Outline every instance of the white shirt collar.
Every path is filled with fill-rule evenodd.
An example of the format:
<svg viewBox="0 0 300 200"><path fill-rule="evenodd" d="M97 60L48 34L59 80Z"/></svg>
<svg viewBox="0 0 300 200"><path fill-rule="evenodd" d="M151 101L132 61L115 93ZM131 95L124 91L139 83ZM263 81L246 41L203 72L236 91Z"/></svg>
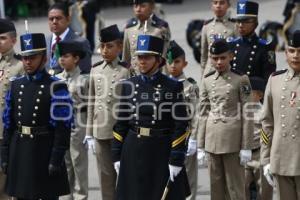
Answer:
<svg viewBox="0 0 300 200"><path fill-rule="evenodd" d="M63 39L64 41L64 39L68 33L70 29L68 28L60 35L59 36L62 42ZM52 36L52 40L51 44L54 44L56 42L57 34L56 36L53 32Z"/></svg>

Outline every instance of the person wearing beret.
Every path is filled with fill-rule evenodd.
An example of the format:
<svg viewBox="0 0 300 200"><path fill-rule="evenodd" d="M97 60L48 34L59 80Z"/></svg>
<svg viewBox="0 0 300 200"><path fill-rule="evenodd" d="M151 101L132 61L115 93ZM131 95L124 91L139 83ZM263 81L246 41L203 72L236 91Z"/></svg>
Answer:
<svg viewBox="0 0 300 200"><path fill-rule="evenodd" d="M88 200L88 154L87 150L82 142L85 136L85 132L87 116L87 107L88 93L89 77L87 74L83 74L78 66L79 60L85 56L85 51L81 47L81 43L73 40L63 41L58 43L59 59L59 64L64 68L63 72L56 75L56 77L62 80L67 84L70 95L73 102L74 120L74 125L71 130L71 134L70 147L65 156L65 161L67 169L71 194L64 199L84 200Z"/></svg>
<svg viewBox="0 0 300 200"><path fill-rule="evenodd" d="M81 42L82 47L86 53L85 57L80 59L79 65L80 69L83 73L89 73L91 68L91 58L92 54L89 41L88 40L77 35L75 33L70 27L69 29L71 19L68 7L65 3L58 3L60 2L54 4L49 8L48 13L48 22L49 28L51 32L51 35L47 37L47 56L48 60L46 64L46 70L52 75L58 74L63 71L63 68L59 65L58 60L58 56L56 50L56 46L60 41L75 40Z"/></svg>
<svg viewBox="0 0 300 200"><path fill-rule="evenodd" d="M139 69L141 74L122 82L122 92L120 98L120 102L113 112L117 112L117 120L113 128L113 140L112 147L113 159L115 168L118 173L117 192L116 200L147 200L162 199L165 187L169 189L166 194L166 199L179 200L184 200L190 193L184 162L186 151L186 141L189 135L188 127L188 121L186 105L183 98L183 83L173 79L161 73L160 68L166 63L162 57L164 46L164 41L160 38L149 35L138 35L136 57L137 55Z"/></svg>
<svg viewBox="0 0 300 200"><path fill-rule="evenodd" d="M200 89L200 103L199 108L200 112L199 116L200 120L199 125L199 144L200 152L206 151L207 156L211 190L211 200L217 200L229 199L232 200L245 200L245 174L244 165L251 160L251 148L253 133L253 113L248 107L248 103L251 103L251 88L249 78L238 71L232 69L230 65L233 55L228 44L225 39L219 39L214 41L210 48L210 57L212 65L215 69L204 76Z"/></svg>
<svg viewBox="0 0 300 200"><path fill-rule="evenodd" d="M133 0L133 7L135 18L130 19L127 23L125 27L124 33L123 46L122 60L130 64L133 69L135 70L136 74L139 74L137 63L137 57L135 53L137 46L137 39L139 35L144 34L152 35L163 39L165 43L163 56L165 56L168 44L170 40L171 35L169 26L167 22L159 18L154 14L155 0Z"/></svg>
<svg viewBox="0 0 300 200"><path fill-rule="evenodd" d="M259 77L250 77L250 81L252 89L253 102L254 118L254 126L253 139L251 147L252 151L252 157L251 161L249 161L245 167L245 180L246 200L256 199L265 200L273 200L273 189L268 183L266 179L263 174L263 169L260 163L260 139L261 123L260 118L262 111L262 102L266 85L266 81Z"/></svg>
<svg viewBox="0 0 300 200"><path fill-rule="evenodd" d="M116 121L115 117L114 107L119 101L118 95L119 97L121 94L121 90L119 82L130 77L130 73L126 63L120 61L119 56L122 49L122 44L121 35L117 25L111 25L100 30L100 49L103 60L94 64L90 76L90 83L88 99L88 115L86 136L84 142L89 148L93 149L96 156L98 174L101 190L101 195L103 200L115 200L116 172L113 165L113 163L111 152L111 145L113 137L112 131L113 125Z"/></svg>
<svg viewBox="0 0 300 200"><path fill-rule="evenodd" d="M277 199L282 200L286 199L293 200L300 200L300 150L299 152L300 140L299 130L300 122L300 86L299 82L300 78L300 30L297 30L292 34L286 47L285 53L288 65L286 69L275 72L269 78L266 88L264 99L263 111L261 119L262 123L261 138L261 163L263 166L264 174L271 186L276 186L277 192Z"/></svg>
<svg viewBox="0 0 300 200"><path fill-rule="evenodd" d="M185 52L182 47L178 45L176 41L172 40L170 44L169 48L167 52L167 68L169 73L171 77L183 83L184 89L184 100L191 106L187 110L188 115L190 116L189 126L190 133L187 144L188 144L187 152L186 154L185 165L191 190L191 195L186 200L195 200L197 195L198 179L198 170L197 149L197 145L198 127L199 121L197 113L197 104L199 100L199 88L196 81L190 77L186 77L184 72L184 68L187 67L188 63L186 60L186 56Z"/></svg>
<svg viewBox="0 0 300 200"><path fill-rule="evenodd" d="M10 20L4 19L0 19L0 81L0 88L2 88L0 91L1 102L0 103L0 114L2 117L4 111L5 103L5 96L10 84L10 80L12 77L19 76L23 74L23 67L19 55L16 54L14 50L14 46L17 40L16 36L17 36L16 30L14 24ZM5 180L6 178L3 172L0 170L0 199L9 198L5 195L4 190ZM2 137L3 131L3 124L1 119L0 121L0 144L2 143L3 135Z"/></svg>
<svg viewBox="0 0 300 200"><path fill-rule="evenodd" d="M34 200L38 199L49 200L57 200L59 196L64 195L69 193L69 186L67 173L64 160L65 152L69 149L70 131L72 125L73 119L72 101L69 97L69 93L66 85L62 82L47 73L44 66L46 61L46 42L44 34L40 33L27 33L20 36L22 62L25 71L25 75L11 80L11 85L6 95L5 99L6 103L3 116L4 129L3 132L3 142L1 146L1 168L7 175L5 190L8 195L15 197L19 200Z"/></svg>
<svg viewBox="0 0 300 200"><path fill-rule="evenodd" d="M231 64L233 69L236 69L244 73L250 77L255 76L260 77L267 81L271 73L276 70L276 61L275 52L268 47L268 42L258 37L255 30L258 25L258 16L259 4L255 2L246 0L241 0L237 2L237 15L235 19L239 35L239 37L229 39L234 56Z"/></svg>

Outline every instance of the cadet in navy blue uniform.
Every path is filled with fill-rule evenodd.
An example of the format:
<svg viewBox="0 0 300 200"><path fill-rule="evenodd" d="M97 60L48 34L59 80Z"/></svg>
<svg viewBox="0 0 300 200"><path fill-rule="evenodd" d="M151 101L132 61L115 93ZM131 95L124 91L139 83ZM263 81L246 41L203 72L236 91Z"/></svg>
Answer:
<svg viewBox="0 0 300 200"><path fill-rule="evenodd" d="M70 134L70 130L73 117L72 112L72 102L69 97L67 86L62 82L48 74L44 68L46 60L46 47L45 36L40 33L28 34L20 36L21 46L21 52L22 60L25 72L24 76L11 81L11 87L6 96L6 106L4 111L3 120L4 125L3 140L1 156L1 166L4 172L7 173L6 192L11 196L15 197L19 200L53 200L58 198L58 196L70 193L67 174L64 159L65 151L69 148Z"/></svg>
<svg viewBox="0 0 300 200"><path fill-rule="evenodd" d="M122 91L116 123L113 128L113 132L114 138L112 146L113 158L115 168L119 175L117 186L117 200L160 200L163 195L164 189L169 179L169 192L166 199L179 200L184 200L190 193L184 164L186 145L186 140L189 134L187 127L188 123L187 118L186 107L183 103L183 84L162 74L159 69L164 64L164 60L161 56L163 52L163 45L164 41L160 38L148 35L139 35L138 40L137 49L136 53L138 61L138 66L141 74L122 82Z"/></svg>
<svg viewBox="0 0 300 200"><path fill-rule="evenodd" d="M232 63L232 69L236 69L250 76L257 76L262 78L267 82L269 75L276 70L276 62L275 55L274 51L270 50L268 46L267 41L259 38L255 32L255 30L258 25L258 9L259 5L255 2L240 0L237 5L237 15L236 19L237 23L237 27L240 37L233 39L232 44L232 50L234 53L234 57Z"/></svg>

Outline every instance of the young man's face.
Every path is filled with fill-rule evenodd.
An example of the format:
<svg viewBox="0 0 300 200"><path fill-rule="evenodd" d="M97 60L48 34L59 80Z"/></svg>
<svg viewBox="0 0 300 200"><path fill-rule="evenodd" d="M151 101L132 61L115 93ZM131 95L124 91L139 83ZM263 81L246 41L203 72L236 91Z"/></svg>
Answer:
<svg viewBox="0 0 300 200"><path fill-rule="evenodd" d="M214 11L215 16L220 18L221 17L225 16L230 5L229 4L228 0L212 0L212 4L211 6L213 13Z"/></svg>
<svg viewBox="0 0 300 200"><path fill-rule="evenodd" d="M74 56L74 55L70 53L67 53L63 55L59 58L59 62L60 66L62 66L66 71L70 71L74 69L77 65L80 59L79 56Z"/></svg>
<svg viewBox="0 0 300 200"><path fill-rule="evenodd" d="M39 67L44 65L46 61L46 56L43 54L34 54L36 55L24 56L23 55L22 60L25 72L28 74L33 74L37 71Z"/></svg>
<svg viewBox="0 0 300 200"><path fill-rule="evenodd" d="M219 72L223 72L227 70L229 68L231 60L232 60L233 56L233 54L229 51L221 54L215 55L214 54L210 55L211 61L212 66Z"/></svg>
<svg viewBox="0 0 300 200"><path fill-rule="evenodd" d="M100 43L100 48L101 54L104 60L108 62L111 62L118 57L122 49L122 45L121 42L117 41L112 41L110 42Z"/></svg>
<svg viewBox="0 0 300 200"><path fill-rule="evenodd" d="M59 9L53 9L48 12L48 21L49 27L51 32L57 35L61 35L68 27L70 22L70 18L64 15L63 11Z"/></svg>
<svg viewBox="0 0 300 200"><path fill-rule="evenodd" d="M289 65L294 71L299 72L300 72L300 47L298 48L290 47L290 46L286 48L285 52L287 60L287 61Z"/></svg>
<svg viewBox="0 0 300 200"><path fill-rule="evenodd" d="M3 54L7 52L13 48L16 42L16 38L11 36L10 33L2 33L4 34L0 34L0 53Z"/></svg>
<svg viewBox="0 0 300 200"><path fill-rule="evenodd" d="M254 102L260 102L263 98L263 92L258 90L252 90L252 98Z"/></svg>
<svg viewBox="0 0 300 200"><path fill-rule="evenodd" d="M251 18L247 19L241 20L237 22L236 23L236 24L238 31L241 37L242 36L248 36L252 34L255 30L257 26L257 20L253 18L254 19Z"/></svg>
<svg viewBox="0 0 300 200"><path fill-rule="evenodd" d="M140 4L134 4L133 8L135 16L140 20L143 21L147 20L151 15L153 13L154 5L151 3L142 3Z"/></svg>
<svg viewBox="0 0 300 200"><path fill-rule="evenodd" d="M158 69L160 62L160 60L154 55L139 55L137 56L138 60L138 66L141 73L146 75L150 75Z"/></svg>
<svg viewBox="0 0 300 200"><path fill-rule="evenodd" d="M187 63L184 57L185 56L181 56L179 57L175 59L174 59L172 63L167 65L168 71L173 77L177 77L181 75L183 71L183 70L187 65Z"/></svg>

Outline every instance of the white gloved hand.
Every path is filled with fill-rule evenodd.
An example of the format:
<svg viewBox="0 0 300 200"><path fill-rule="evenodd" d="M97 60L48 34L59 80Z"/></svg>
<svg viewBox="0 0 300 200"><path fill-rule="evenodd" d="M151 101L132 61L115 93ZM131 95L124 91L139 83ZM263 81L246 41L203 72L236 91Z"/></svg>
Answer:
<svg viewBox="0 0 300 200"><path fill-rule="evenodd" d="M179 174L182 169L182 167L171 165L169 165L170 180L173 182L174 182L175 177Z"/></svg>
<svg viewBox="0 0 300 200"><path fill-rule="evenodd" d="M240 150L239 157L240 155L240 162L243 166L244 165L252 159L252 150Z"/></svg>
<svg viewBox="0 0 300 200"><path fill-rule="evenodd" d="M118 175L119 175L120 165L120 161L116 161L118 162L114 162L114 167L117 174Z"/></svg>
<svg viewBox="0 0 300 200"><path fill-rule="evenodd" d="M95 146L95 139L91 136L85 136L84 141L83 139L83 143L87 149L90 149L94 152L92 153L96 153Z"/></svg>
<svg viewBox="0 0 300 200"><path fill-rule="evenodd" d="M191 156L195 154L197 151L197 141L192 139L189 139L187 152L186 154L187 156Z"/></svg>
<svg viewBox="0 0 300 200"><path fill-rule="evenodd" d="M268 164L263 167L263 172L266 179L269 184L273 187L275 187L274 177L273 176L270 169L270 164Z"/></svg>
<svg viewBox="0 0 300 200"><path fill-rule="evenodd" d="M204 165L206 162L206 154L204 149L198 148L197 153L197 158L199 162L199 165Z"/></svg>

